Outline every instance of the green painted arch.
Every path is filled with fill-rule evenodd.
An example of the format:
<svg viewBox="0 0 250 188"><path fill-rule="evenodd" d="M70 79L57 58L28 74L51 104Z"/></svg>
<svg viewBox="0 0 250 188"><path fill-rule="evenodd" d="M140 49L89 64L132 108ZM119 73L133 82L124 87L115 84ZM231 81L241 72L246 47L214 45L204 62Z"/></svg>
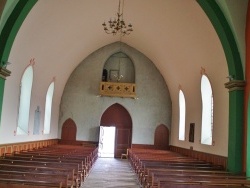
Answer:
<svg viewBox="0 0 250 188"><path fill-rule="evenodd" d="M0 35L0 62L2 63L7 61L12 47L13 43L18 32L23 22L30 11L35 4L36 4L37 0L20 0L18 2L4 25Z"/></svg>
<svg viewBox="0 0 250 188"><path fill-rule="evenodd" d="M231 28L225 16L215 0L196 0L207 15L211 22L221 42L226 58L228 67L229 75L232 75L235 80L244 80L244 74L240 55L238 47L234 36ZM243 161L242 163L243 155L243 128L244 124L243 119L244 94L242 90L237 90L229 92L229 135L228 146L227 169L231 172L237 173L241 173L243 168Z"/></svg>
<svg viewBox="0 0 250 188"><path fill-rule="evenodd" d="M3 27L5 24L8 18L11 14L13 10L18 2L19 1L11 0L1 0L0 3L0 7L1 5L0 9L1 13L0 14L1 14L0 23L0 31L2 31Z"/></svg>
<svg viewBox="0 0 250 188"><path fill-rule="evenodd" d="M241 59L237 44L231 28L219 6L218 5L215 0L197 0L197 1L204 11L210 20L214 27L218 35L224 50L227 61L229 74L233 76L235 80L244 80L244 76Z"/></svg>
<svg viewBox="0 0 250 188"><path fill-rule="evenodd" d="M218 5L215 0L197 0L197 1L203 9L206 14L211 21L221 41L224 50L228 65L229 74L234 76L234 79L240 80L244 80L244 77L241 60L237 45L234 36L230 27L223 13ZM15 38L24 20L37 1L38 0L20 0L16 5L12 13L7 20L2 30L0 37L0 59L1 63L7 61Z"/></svg>
<svg viewBox="0 0 250 188"><path fill-rule="evenodd" d="M16 36L23 22L30 11L35 4L36 4L37 0L19 0L18 2L4 24L0 34L0 66L7 62L8 60L11 49ZM3 99L3 98L5 83L5 79L1 77L0 80L0 123L1 121Z"/></svg>
<svg viewBox="0 0 250 188"><path fill-rule="evenodd" d="M207 15L214 27L218 35L224 50L227 61L229 74L234 76L234 79L239 80L244 80L244 76L243 71L241 60L237 44L232 31L223 13L218 5L215 0L197 0L198 3L202 8ZM8 60L10 52L16 36L24 20L38 0L19 0L12 12L6 21L0 34L0 63L5 62ZM236 113L234 109L243 109L242 104L242 99L243 95L240 93L232 93L230 100L230 116L239 117L240 121L229 120L230 128L229 132L234 133L234 124L242 125L242 120L240 116L243 114L240 110ZM232 149L231 154L229 152L229 157L232 161L239 162L234 166L241 166L242 162L241 161L242 148L236 147L242 144L241 140L242 136L241 130L237 127L236 129L237 135L232 135L238 137L233 141L237 141L237 146L234 148L230 148ZM2 104L4 89L4 85L5 81L2 79L0 79L0 116L2 113ZM232 167L233 171L240 171L240 168ZM239 155L235 157L235 153Z"/></svg>
<svg viewBox="0 0 250 188"><path fill-rule="evenodd" d="M240 55L238 49L233 33L223 13L218 5L215 0L197 0L197 1L203 9L206 14L211 21L221 41L227 60L228 64L229 74L234 76L235 79L239 80L243 80L244 78ZM9 56L12 45L17 34L24 20L30 11L38 0L20 0L16 5L11 14L4 25L0 37L0 58L1 62L7 61Z"/></svg>

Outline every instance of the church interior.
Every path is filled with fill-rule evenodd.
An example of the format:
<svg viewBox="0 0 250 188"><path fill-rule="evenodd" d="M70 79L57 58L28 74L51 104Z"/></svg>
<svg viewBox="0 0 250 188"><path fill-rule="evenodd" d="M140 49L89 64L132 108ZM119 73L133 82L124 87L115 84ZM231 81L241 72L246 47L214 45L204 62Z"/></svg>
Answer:
<svg viewBox="0 0 250 188"><path fill-rule="evenodd" d="M137 168L137 160L153 156L159 160L161 155L180 158L187 157L222 167L228 173L244 175L244 186L250 186L249 181L245 178L250 177L250 65L250 5L248 0L132 0L76 0L72 1L62 0L0 0L0 157L0 188L2 180L1 174L4 169L4 160L14 160L13 156L25 152L33 157L38 151L49 152L54 151L63 155L61 150L75 153L74 163L79 162L76 156L84 155L85 159L82 175L74 175L83 182L98 157L108 155L104 147L112 145L111 157L118 159L124 158L128 160L136 173L140 174ZM138 175L141 186L146 183L146 176ZM170 187L164 182L157 187ZM109 143L104 145L104 140L113 139ZM105 134L111 129L110 135ZM80 185L76 182L72 186Z"/></svg>

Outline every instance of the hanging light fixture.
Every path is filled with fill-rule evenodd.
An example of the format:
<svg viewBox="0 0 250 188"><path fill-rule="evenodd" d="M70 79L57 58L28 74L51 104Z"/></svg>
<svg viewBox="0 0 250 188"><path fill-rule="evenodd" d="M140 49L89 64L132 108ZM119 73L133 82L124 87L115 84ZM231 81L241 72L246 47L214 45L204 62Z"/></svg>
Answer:
<svg viewBox="0 0 250 188"><path fill-rule="evenodd" d="M127 26L123 18L123 12L124 4L124 0L122 0L122 11L121 8L121 0L119 0L118 12L117 13L117 18L112 19L111 17L107 25L105 22L102 24L104 28L104 30L107 34L111 34L116 35L118 33L120 33L122 36L127 35L129 35L133 30L132 25L130 22Z"/></svg>

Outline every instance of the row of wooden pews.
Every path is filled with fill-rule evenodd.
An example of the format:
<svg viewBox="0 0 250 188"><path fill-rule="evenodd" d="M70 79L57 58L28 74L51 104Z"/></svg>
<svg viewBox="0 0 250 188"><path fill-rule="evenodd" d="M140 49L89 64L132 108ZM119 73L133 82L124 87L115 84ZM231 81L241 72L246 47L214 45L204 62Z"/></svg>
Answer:
<svg viewBox="0 0 250 188"><path fill-rule="evenodd" d="M16 152L12 153L5 153L0 159L0 188L20 188L24 187L31 188L55 187L66 188L80 187L83 182L88 174L91 168L95 162L98 156L98 147L91 145L78 146L68 145L54 145L48 147L25 151Z"/></svg>
<svg viewBox="0 0 250 188"><path fill-rule="evenodd" d="M187 188L191 187L194 188L207 187L211 188L224 187L235 187L233 188L242 187L250 187L250 180L246 177L242 175L237 174L233 174L225 170L223 166L219 165L215 165L204 161L198 160L194 158L188 157L172 151L161 150L147 149L129 149L128 153L130 162L134 170L137 175L142 187L147 188Z"/></svg>

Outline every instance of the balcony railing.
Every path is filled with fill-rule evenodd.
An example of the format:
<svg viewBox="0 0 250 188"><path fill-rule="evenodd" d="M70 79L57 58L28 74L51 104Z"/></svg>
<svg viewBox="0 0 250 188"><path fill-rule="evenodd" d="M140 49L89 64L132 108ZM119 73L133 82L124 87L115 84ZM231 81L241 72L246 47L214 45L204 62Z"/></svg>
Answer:
<svg viewBox="0 0 250 188"><path fill-rule="evenodd" d="M135 84L133 83L129 83L111 82L101 82L100 85L100 95L103 96L119 97L123 97L134 98L136 97L135 88Z"/></svg>

